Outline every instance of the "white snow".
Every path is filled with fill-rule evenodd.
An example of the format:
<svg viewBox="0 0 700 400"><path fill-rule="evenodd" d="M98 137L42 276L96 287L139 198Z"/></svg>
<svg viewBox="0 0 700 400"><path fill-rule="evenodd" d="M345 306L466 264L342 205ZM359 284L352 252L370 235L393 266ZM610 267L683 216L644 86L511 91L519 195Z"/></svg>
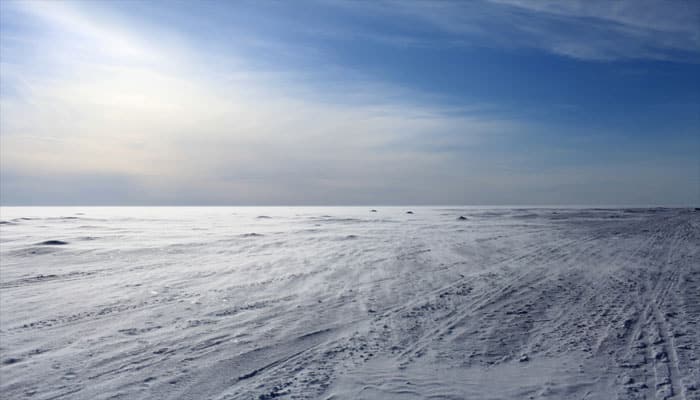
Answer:
<svg viewBox="0 0 700 400"><path fill-rule="evenodd" d="M377 207L330 208L240 207L183 208L1 208L0 213L0 397L10 399L269 399L273 398L308 399L700 399L700 212L690 209L409 208Z"/></svg>

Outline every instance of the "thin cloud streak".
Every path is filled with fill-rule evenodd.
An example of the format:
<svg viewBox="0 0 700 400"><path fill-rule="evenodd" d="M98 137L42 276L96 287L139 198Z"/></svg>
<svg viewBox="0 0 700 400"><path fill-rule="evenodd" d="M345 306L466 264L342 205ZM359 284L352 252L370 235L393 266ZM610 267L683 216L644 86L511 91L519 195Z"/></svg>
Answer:
<svg viewBox="0 0 700 400"><path fill-rule="evenodd" d="M578 1L485 0L474 2L391 1L381 2L336 2L337 6L356 13L381 14L411 19L413 24L425 27L430 27L450 36L431 43L435 45L488 46L517 49L536 49L571 58L593 61L607 61L628 59L674 60L700 62L700 5L692 2L677 2L675 7L669 7L666 2L651 0L640 1L630 0L612 2ZM426 45L425 39L413 37L407 30L390 38L384 34L376 34L376 40L401 46ZM365 32L356 37L371 38Z"/></svg>

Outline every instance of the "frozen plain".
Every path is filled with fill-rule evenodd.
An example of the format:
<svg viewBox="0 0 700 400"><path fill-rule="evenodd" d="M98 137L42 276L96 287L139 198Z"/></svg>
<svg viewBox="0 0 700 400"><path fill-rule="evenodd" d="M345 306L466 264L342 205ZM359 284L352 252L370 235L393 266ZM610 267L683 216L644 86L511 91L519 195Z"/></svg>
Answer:
<svg viewBox="0 0 700 400"><path fill-rule="evenodd" d="M411 208L378 207L376 213L367 208L25 208L5 207L0 210L0 397L8 399L686 399L700 399L700 212L688 209Z"/></svg>

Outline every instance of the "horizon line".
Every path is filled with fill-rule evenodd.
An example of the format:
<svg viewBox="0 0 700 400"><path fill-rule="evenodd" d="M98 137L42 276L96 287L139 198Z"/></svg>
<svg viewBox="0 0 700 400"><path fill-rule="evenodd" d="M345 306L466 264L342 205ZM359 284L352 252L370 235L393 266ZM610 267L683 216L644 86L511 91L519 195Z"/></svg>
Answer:
<svg viewBox="0 0 700 400"><path fill-rule="evenodd" d="M115 208L122 207L182 208L229 207L290 207L294 208L309 207L392 207L394 208L403 207L495 207L505 208L512 207L547 208L692 208L700 206L700 203L696 204L298 204L294 205L280 204L263 205L249 204L241 204L237 205L229 204L191 204L179 205L157 204L128 204L130 205L110 204L102 205L96 204L0 204L0 207L90 207L92 208L105 207Z"/></svg>

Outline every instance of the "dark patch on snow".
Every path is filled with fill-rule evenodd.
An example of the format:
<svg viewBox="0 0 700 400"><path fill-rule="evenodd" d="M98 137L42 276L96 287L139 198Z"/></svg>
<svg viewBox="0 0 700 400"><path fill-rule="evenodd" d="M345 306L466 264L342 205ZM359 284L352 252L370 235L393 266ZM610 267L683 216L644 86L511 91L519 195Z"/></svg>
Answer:
<svg viewBox="0 0 700 400"><path fill-rule="evenodd" d="M239 235L242 237L260 237L264 235L257 233L254 232L250 232L252 233L246 233Z"/></svg>
<svg viewBox="0 0 700 400"><path fill-rule="evenodd" d="M30 221L35 219L36 218L23 217L19 217L21 218L16 218L11 221L14 223L22 221Z"/></svg>
<svg viewBox="0 0 700 400"><path fill-rule="evenodd" d="M51 246L62 245L66 245L69 243L64 241L58 240L48 240L36 244L39 245L46 245Z"/></svg>
<svg viewBox="0 0 700 400"><path fill-rule="evenodd" d="M331 332L331 329L329 328L325 328L327 329L322 329L315 331L299 336L299 339L304 339L323 334Z"/></svg>

